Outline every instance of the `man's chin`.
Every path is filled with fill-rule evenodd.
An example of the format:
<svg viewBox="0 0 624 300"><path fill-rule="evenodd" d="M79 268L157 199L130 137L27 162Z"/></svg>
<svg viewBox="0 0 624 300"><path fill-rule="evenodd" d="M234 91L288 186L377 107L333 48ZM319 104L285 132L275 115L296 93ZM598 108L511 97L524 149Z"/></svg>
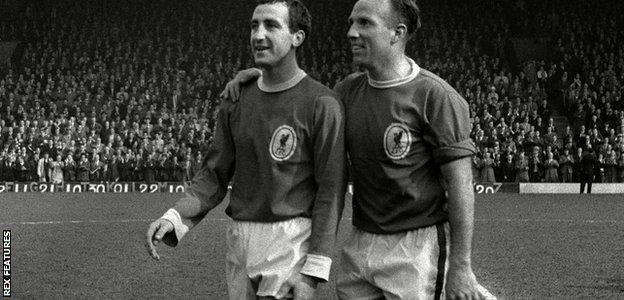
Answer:
<svg viewBox="0 0 624 300"><path fill-rule="evenodd" d="M255 65L257 68L264 69L270 68L271 64L269 62L262 60L256 60L255 63Z"/></svg>
<svg viewBox="0 0 624 300"><path fill-rule="evenodd" d="M359 59L358 59L354 57L352 61L352 63L355 67L360 68L368 68L366 67L370 65L368 64L367 64L365 60Z"/></svg>

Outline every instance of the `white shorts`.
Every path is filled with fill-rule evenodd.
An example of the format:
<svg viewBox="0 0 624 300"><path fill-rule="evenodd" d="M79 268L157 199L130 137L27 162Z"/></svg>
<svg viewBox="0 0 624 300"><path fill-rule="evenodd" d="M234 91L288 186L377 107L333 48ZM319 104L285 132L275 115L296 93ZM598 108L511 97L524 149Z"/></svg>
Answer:
<svg viewBox="0 0 624 300"><path fill-rule="evenodd" d="M305 260L309 245L309 239L311 232L311 219L302 217L280 222L268 223L234 221L228 227L226 237L227 248L226 259L226 272L229 297L233 300L255 299L259 296L279 297L278 292L281 287L292 274L299 272Z"/></svg>
<svg viewBox="0 0 624 300"><path fill-rule="evenodd" d="M341 266L338 272L337 291L338 299L444 299L444 278L448 263L447 254L449 250L449 227L447 223L396 234L374 234L362 231L354 228L341 254Z"/></svg>
<svg viewBox="0 0 624 300"><path fill-rule="evenodd" d="M368 233L354 228L342 252L337 282L337 293L339 299L359 300L370 299L445 299L444 287L446 272L448 268L449 238L449 224L445 223L405 232L385 235ZM478 289L487 299L497 299L479 284Z"/></svg>

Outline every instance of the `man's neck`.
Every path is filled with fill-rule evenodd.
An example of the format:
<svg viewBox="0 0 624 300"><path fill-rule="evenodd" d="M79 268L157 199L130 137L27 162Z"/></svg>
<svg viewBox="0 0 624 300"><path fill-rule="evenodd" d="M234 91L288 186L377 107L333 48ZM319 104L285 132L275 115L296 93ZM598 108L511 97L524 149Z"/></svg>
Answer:
<svg viewBox="0 0 624 300"><path fill-rule="evenodd" d="M412 71L410 63L405 55L401 54L402 55L395 56L388 59L379 63L368 71L370 78L376 81L385 81L399 79L407 77Z"/></svg>
<svg viewBox="0 0 624 300"><path fill-rule="evenodd" d="M293 60L278 66L266 68L266 67L262 68L262 75L261 79L266 86L273 86L287 81L296 76L300 72L302 71L297 64L296 59Z"/></svg>
<svg viewBox="0 0 624 300"><path fill-rule="evenodd" d="M262 69L262 75L257 83L258 87L261 91L271 93L285 91L297 85L307 74L298 66L294 57L292 57L292 60L288 60L287 64L280 65L279 67L265 68Z"/></svg>

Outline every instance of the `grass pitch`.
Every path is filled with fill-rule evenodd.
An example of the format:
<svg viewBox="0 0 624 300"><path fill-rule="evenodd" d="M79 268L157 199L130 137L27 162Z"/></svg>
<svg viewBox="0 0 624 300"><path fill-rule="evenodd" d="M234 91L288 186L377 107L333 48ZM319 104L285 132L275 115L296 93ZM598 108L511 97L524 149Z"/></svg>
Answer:
<svg viewBox="0 0 624 300"><path fill-rule="evenodd" d="M161 261L153 261L142 246L147 224L170 208L180 195L170 194L29 194L0 194L0 229L12 229L12 292L15 299L50 298L56 299L89 298L177 298L226 299L224 273L225 229L229 220L224 213L225 203L218 207L174 249L160 245ZM624 299L624 198L619 195L542 195L496 194L476 197L473 267L480 282L501 299L594 299L599 298ZM350 228L351 209L348 201L338 239L341 244ZM335 299L333 280L321 286L317 295L318 299Z"/></svg>

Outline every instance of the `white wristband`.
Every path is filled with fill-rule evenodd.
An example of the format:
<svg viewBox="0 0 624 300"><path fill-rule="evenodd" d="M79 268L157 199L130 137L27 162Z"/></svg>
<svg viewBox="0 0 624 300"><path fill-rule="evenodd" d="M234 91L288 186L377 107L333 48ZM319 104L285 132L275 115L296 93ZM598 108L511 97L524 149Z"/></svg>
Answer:
<svg viewBox="0 0 624 300"><path fill-rule="evenodd" d="M169 221L173 224L175 233L177 238L179 242L183 237L189 230L189 227L182 222L180 215L178 211L172 208L171 207L161 218Z"/></svg>
<svg viewBox="0 0 624 300"><path fill-rule="evenodd" d="M325 256L312 254L307 254L306 261L300 272L302 274L311 276L328 281L332 262L331 258Z"/></svg>

